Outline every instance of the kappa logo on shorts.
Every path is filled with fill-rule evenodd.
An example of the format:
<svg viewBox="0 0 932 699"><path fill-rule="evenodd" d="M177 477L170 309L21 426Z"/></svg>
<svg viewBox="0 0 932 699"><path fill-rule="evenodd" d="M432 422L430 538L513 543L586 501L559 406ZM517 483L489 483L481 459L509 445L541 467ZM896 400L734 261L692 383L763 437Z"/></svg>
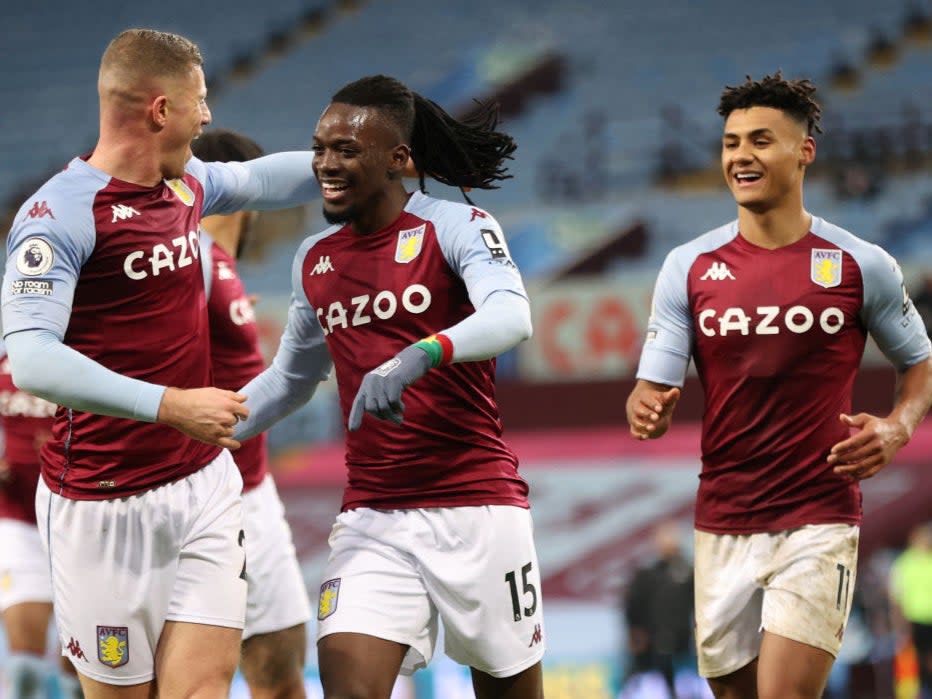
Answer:
<svg viewBox="0 0 932 699"><path fill-rule="evenodd" d="M87 658L78 641L72 637L70 637L69 642L65 647L70 654L74 658L83 660L87 663Z"/></svg>
<svg viewBox="0 0 932 699"><path fill-rule="evenodd" d="M322 584L320 588L318 611L318 620L323 620L333 614L337 608L341 578L336 578L327 581Z"/></svg>
<svg viewBox="0 0 932 699"><path fill-rule="evenodd" d="M128 627L97 626L98 649L97 654L99 660L108 667L115 668L125 665L129 661L128 644Z"/></svg>

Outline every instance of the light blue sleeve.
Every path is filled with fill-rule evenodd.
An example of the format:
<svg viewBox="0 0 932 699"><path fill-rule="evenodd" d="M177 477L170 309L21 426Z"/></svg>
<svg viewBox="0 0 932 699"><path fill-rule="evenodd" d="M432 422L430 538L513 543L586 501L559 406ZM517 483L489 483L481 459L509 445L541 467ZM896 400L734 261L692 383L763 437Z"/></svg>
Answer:
<svg viewBox="0 0 932 699"><path fill-rule="evenodd" d="M306 203L319 195L319 189L311 167L312 155L310 151L292 151L272 154L244 162L204 162L196 158L190 158L185 169L199 180L204 188L203 216L230 213L241 210L257 210L286 208Z"/></svg>
<svg viewBox="0 0 932 699"><path fill-rule="evenodd" d="M473 306L479 308L489 295L498 291L507 291L528 298L519 270L512 259L501 227L490 213L455 203L437 201L444 206L432 217L440 246L448 265L463 279Z"/></svg>
<svg viewBox="0 0 932 699"><path fill-rule="evenodd" d="M119 375L62 343L69 323L75 290L81 269L94 250L96 239L92 202L97 190L89 181L66 171L46 184L18 213L7 241L8 256L2 291L2 311L3 329L14 380L17 386L51 402L85 411L140 420L155 421L165 388ZM40 210L33 214L33 203L40 203Z"/></svg>
<svg viewBox="0 0 932 699"><path fill-rule="evenodd" d="M90 256L97 241L91 205L94 192L82 192L77 196L66 187L56 187L53 179L19 210L7 240L7 258L2 289L2 326L5 335L28 329L46 329L63 339L69 323L74 294L82 266ZM40 200L49 213L41 215L30 214L30 206Z"/></svg>
<svg viewBox="0 0 932 699"><path fill-rule="evenodd" d="M694 333L692 318L688 303L687 282L689 267L695 257L686 254L686 249L682 247L673 250L666 258L656 281L646 336L636 378L666 385L682 387L692 352Z"/></svg>
<svg viewBox="0 0 932 699"><path fill-rule="evenodd" d="M213 274L213 265L212 256L214 241L203 229L199 229L199 239L200 261L205 288L205 296L209 301L212 288Z"/></svg>
<svg viewBox="0 0 932 699"><path fill-rule="evenodd" d="M52 331L33 329L10 333L6 339L7 350L15 382L20 389L56 404L91 413L150 422L156 421L162 397L166 387L134 379L114 372L64 344Z"/></svg>
<svg viewBox="0 0 932 699"><path fill-rule="evenodd" d="M858 260L862 271L864 298L861 315L862 321L881 350L900 373L929 357L932 347L921 317L910 300L901 271L894 258L877 246L870 245L872 254L861 254Z"/></svg>
<svg viewBox="0 0 932 699"><path fill-rule="evenodd" d="M329 377L332 364L322 329L313 310L307 300L302 283L302 262L317 238L313 237L304 241L297 251L292 268L292 293L286 325L276 354L270 366L238 391L247 396L246 406L250 409L249 417L237 426L234 437L239 440L248 439L266 430L310 400L319 383Z"/></svg>

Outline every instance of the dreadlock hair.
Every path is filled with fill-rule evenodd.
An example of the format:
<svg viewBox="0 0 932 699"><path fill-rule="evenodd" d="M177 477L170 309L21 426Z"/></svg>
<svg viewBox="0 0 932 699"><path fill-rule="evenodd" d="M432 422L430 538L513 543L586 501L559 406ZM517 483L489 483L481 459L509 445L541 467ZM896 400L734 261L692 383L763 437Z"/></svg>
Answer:
<svg viewBox="0 0 932 699"><path fill-rule="evenodd" d="M495 182L511 178L502 162L511 158L517 146L509 135L495 130L498 123L499 104L478 102L476 108L461 120L457 120L437 104L413 91L396 79L381 74L362 78L346 85L333 95L331 102L379 109L395 123L409 143L412 159L419 174L420 190L426 193L425 176L429 176L444 184L463 188L497 189ZM463 196L472 203L464 191Z"/></svg>
<svg viewBox="0 0 932 699"><path fill-rule="evenodd" d="M737 86L726 86L721 95L718 112L725 120L735 109L745 109L756 106L774 108L782 111L801 124L805 124L809 135L822 132L819 122L821 117L821 107L812 96L816 91L815 85L809 79L788 80L783 77L780 70L774 74L766 76L757 82L747 75L744 84Z"/></svg>
<svg viewBox="0 0 932 699"><path fill-rule="evenodd" d="M194 140L191 146L193 154L202 161L209 162L240 162L253 159L263 155L264 151L255 141L243 135L231 130L215 129L203 133Z"/></svg>

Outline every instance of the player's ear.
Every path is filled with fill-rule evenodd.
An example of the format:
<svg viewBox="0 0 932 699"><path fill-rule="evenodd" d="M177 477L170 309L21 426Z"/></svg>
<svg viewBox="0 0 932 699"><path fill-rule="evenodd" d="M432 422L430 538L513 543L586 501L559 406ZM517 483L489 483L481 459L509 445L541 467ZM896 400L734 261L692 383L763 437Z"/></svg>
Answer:
<svg viewBox="0 0 932 699"><path fill-rule="evenodd" d="M816 155L816 140L811 136L806 136L801 144L800 157L800 165L804 166L809 166L814 162Z"/></svg>
<svg viewBox="0 0 932 699"><path fill-rule="evenodd" d="M404 144L399 144L392 149L389 157L388 174L389 179L399 179L405 175L405 172L409 165L410 155L410 148Z"/></svg>
<svg viewBox="0 0 932 699"><path fill-rule="evenodd" d="M163 128L167 120L168 110L168 98L163 95L159 95L152 100L149 107L149 111L150 117L155 125L159 128Z"/></svg>

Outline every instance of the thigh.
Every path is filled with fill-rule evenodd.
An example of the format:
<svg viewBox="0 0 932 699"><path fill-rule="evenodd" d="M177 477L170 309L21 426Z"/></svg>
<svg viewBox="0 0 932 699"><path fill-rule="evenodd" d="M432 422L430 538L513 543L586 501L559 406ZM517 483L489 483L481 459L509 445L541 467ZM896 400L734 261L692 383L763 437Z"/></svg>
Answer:
<svg viewBox="0 0 932 699"><path fill-rule="evenodd" d="M510 506L482 506L432 509L419 511L429 524L424 530L424 539L417 548L422 576L444 625L445 652L454 660L493 677L512 677L537 664L544 654L545 642L540 572L533 537L533 527L529 509Z"/></svg>
<svg viewBox="0 0 932 699"><path fill-rule="evenodd" d="M479 671L473 668L471 672L474 691L476 699L543 699L543 683L541 663L537 663L515 675L507 677L495 677Z"/></svg>
<svg viewBox="0 0 932 699"><path fill-rule="evenodd" d="M811 525L786 532L773 557L773 572L768 578L764 595L762 618L764 631L822 650L834 657L838 655L851 606L857 566L858 528L852 525Z"/></svg>
<svg viewBox="0 0 932 699"><path fill-rule="evenodd" d="M240 634L244 625L247 589L245 544L241 491L242 483L238 469L225 449L215 460L183 481L169 486L177 490L172 495L173 505L187 507L189 520L180 544L176 574L168 607L164 619L233 628Z"/></svg>
<svg viewBox="0 0 932 699"><path fill-rule="evenodd" d="M12 519L0 519L0 600L0 611L25 602L38 602L51 604L53 598L49 570L49 561L41 539L38 527L34 524Z"/></svg>
<svg viewBox="0 0 932 699"><path fill-rule="evenodd" d="M161 635L156 655L155 664L159 697L197 697L205 699L223 699L229 695L230 686L240 655L241 629L197 623L167 622Z"/></svg>
<svg viewBox="0 0 932 699"><path fill-rule="evenodd" d="M47 637L49 626L52 616L52 602L23 602L5 608L0 615L5 633L8 647L12 653L27 653L40 656L45 655Z"/></svg>
<svg viewBox="0 0 932 699"><path fill-rule="evenodd" d="M310 606L306 585L298 563L290 528L285 518L284 509L271 476L267 476L261 485L243 495L247 591L246 622L243 636L244 640L258 634L268 634L305 624L310 618Z"/></svg>
<svg viewBox="0 0 932 699"><path fill-rule="evenodd" d="M318 640L318 660L321 683L326 696L343 697L364 697L368 699L389 699L397 677L410 648L404 644L361 633L348 633L340 632L324 636Z"/></svg>
<svg viewBox="0 0 932 699"><path fill-rule="evenodd" d="M761 638L760 630L762 594L758 581L758 571L761 561L766 559L767 535L721 535L696 530L695 535L695 604L696 640L699 674L708 678L727 676L748 665L758 655Z"/></svg>
<svg viewBox="0 0 932 699"><path fill-rule="evenodd" d="M759 699L782 699L786 697L793 697L799 699L818 699L822 696L835 657L824 650L765 631L758 663L757 682Z"/></svg>
<svg viewBox="0 0 932 699"><path fill-rule="evenodd" d="M306 629L304 623L296 626L268 633L258 634L243 640L240 661L240 669L253 694L257 694L257 690L279 688L286 692L290 687L303 689L304 684L303 678L307 649Z"/></svg>
<svg viewBox="0 0 932 699"><path fill-rule="evenodd" d="M409 648L401 668L402 674L410 674L428 663L433 653L438 630L436 611L429 598L416 560L408 553L412 539L411 510L380 511L363 508L342 513L337 519L329 539L331 550L318 600L318 648L328 648L332 642L322 643L331 634L365 635ZM367 662L363 656L347 655L355 664L342 670L351 674L362 669L359 665ZM355 648L360 644L352 643L348 647Z"/></svg>

